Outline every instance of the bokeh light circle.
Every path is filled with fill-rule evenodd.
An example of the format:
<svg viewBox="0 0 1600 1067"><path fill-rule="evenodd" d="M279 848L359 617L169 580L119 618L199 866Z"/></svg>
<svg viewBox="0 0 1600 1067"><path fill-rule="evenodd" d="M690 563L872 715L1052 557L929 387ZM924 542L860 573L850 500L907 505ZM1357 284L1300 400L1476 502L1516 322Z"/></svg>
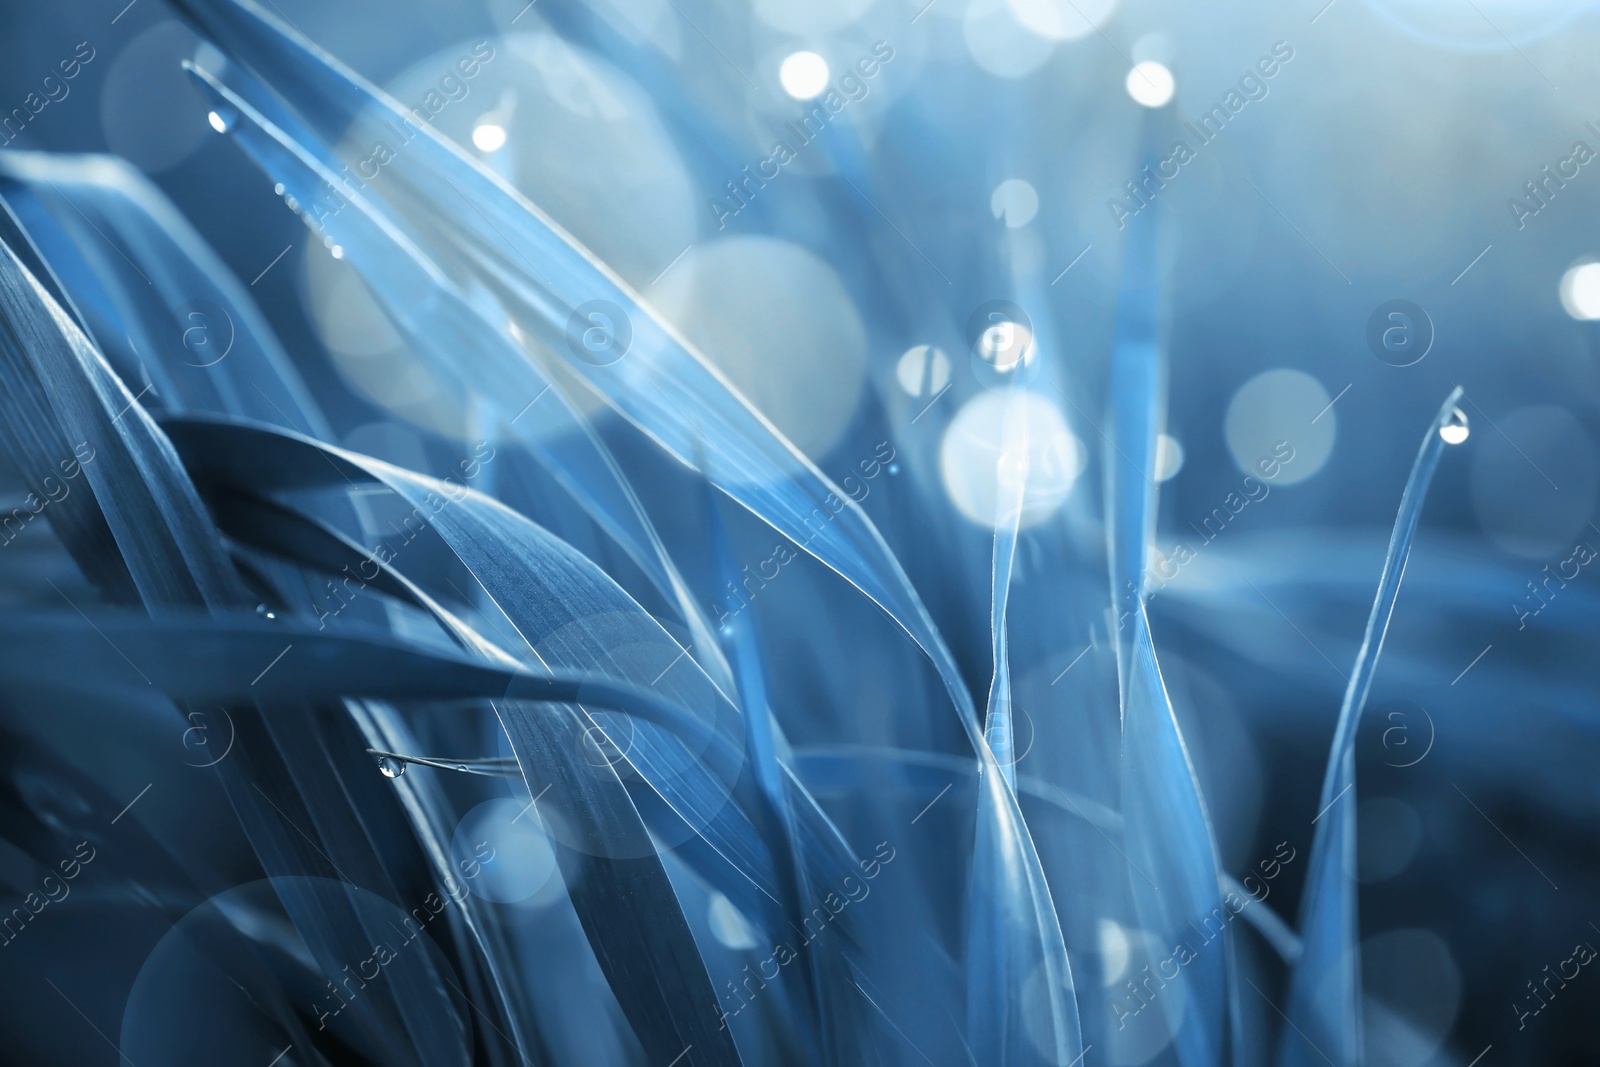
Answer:
<svg viewBox="0 0 1600 1067"><path fill-rule="evenodd" d="M990 205L991 214L997 219L1001 219L1007 227L1013 229L1025 226L1035 218L1041 201L1033 185L1023 179L1009 179L996 186L991 196Z"/></svg>
<svg viewBox="0 0 1600 1067"><path fill-rule="evenodd" d="M1075 40L1089 36L1110 20L1118 5L1118 0L1007 0L1010 9L1020 24L1041 38L1057 41Z"/></svg>
<svg viewBox="0 0 1600 1067"><path fill-rule="evenodd" d="M709 218L703 193L693 185L681 155L652 98L611 61L547 31L507 33L475 51L471 39L440 49L385 83L385 89L407 107L437 96L446 76L453 93L430 119L434 128L475 154L490 152L494 170L630 283L642 288L694 240L701 217ZM345 145L345 155L360 159L371 154L371 144ZM463 78L458 63L488 53L493 57L467 65L477 73ZM537 26L530 13L517 27ZM455 208L471 213L473 208L458 201ZM498 126L501 134L479 133Z"/></svg>
<svg viewBox="0 0 1600 1067"><path fill-rule="evenodd" d="M1561 562L1548 557L1564 559L1585 531L1600 491L1600 457L1593 438L1570 412L1556 405L1536 405L1517 409L1493 420L1499 431L1478 434L1472 449L1470 492L1474 514L1487 537L1497 546L1515 555L1549 562L1554 573Z"/></svg>
<svg viewBox="0 0 1600 1067"><path fill-rule="evenodd" d="M438 376L406 343L359 273L348 261L335 259L317 243L308 243L300 258L304 268L304 298L314 330L328 350L335 368L356 392L386 410L419 427L460 441L470 436L470 405L464 390Z"/></svg>
<svg viewBox="0 0 1600 1067"><path fill-rule="evenodd" d="M825 456L841 438L854 414L864 385L867 349L866 332L854 304L834 268L813 253L797 245L769 237L729 237L697 245L650 291L656 308L728 378L736 388L800 450L813 458Z"/></svg>
<svg viewBox="0 0 1600 1067"><path fill-rule="evenodd" d="M1589 6L1558 0L1476 0L1467 18L1454 5L1433 0L1368 0L1368 4L1406 33L1438 49L1468 53L1502 53L1520 49L1557 33Z"/></svg>
<svg viewBox="0 0 1600 1067"><path fill-rule="evenodd" d="M963 17L963 33L968 52L975 63L986 72L1002 78L1022 78L1033 73L1049 59L1056 46L1055 40L1036 32L1023 23L1008 0L970 0Z"/></svg>
<svg viewBox="0 0 1600 1067"><path fill-rule="evenodd" d="M1437 934L1426 928L1413 927L1387 931L1364 940L1360 946L1363 998L1363 1036L1366 1050L1365 1063L1390 1067L1419 1067L1432 1061L1453 1026L1461 1005L1462 976L1448 944Z"/></svg>
<svg viewBox="0 0 1600 1067"><path fill-rule="evenodd" d="M1153 60L1147 60L1137 64L1130 69L1125 79L1125 88L1136 103L1148 108L1159 108L1165 106L1173 97L1175 90L1175 80L1171 72L1165 65Z"/></svg>
<svg viewBox="0 0 1600 1067"><path fill-rule="evenodd" d="M792 0L754 0L753 7L757 18L770 27L788 33L803 36L831 33L860 20L872 7L876 0L806 0L799 2Z"/></svg>
<svg viewBox="0 0 1600 1067"><path fill-rule="evenodd" d="M1401 874L1414 860L1422 844L1423 829L1420 817L1412 806L1401 800L1391 797L1371 797L1360 801L1357 811L1357 853L1355 874L1363 884L1389 880Z"/></svg>
<svg viewBox="0 0 1600 1067"><path fill-rule="evenodd" d="M1114 920L1102 917L1098 922L1097 948L1101 966L1101 985L1110 989L1122 982L1131 958L1131 946L1128 929Z"/></svg>
<svg viewBox="0 0 1600 1067"><path fill-rule="evenodd" d="M789 55L780 63L779 74L780 84L788 95L798 100L810 100L821 94L828 86L830 72L827 62L821 55L811 51L799 51Z"/></svg>
<svg viewBox="0 0 1600 1067"><path fill-rule="evenodd" d="M968 520L985 527L995 528L1001 501L1001 470L1016 471L1026 462L1020 527L1029 527L1050 518L1064 503L1087 462L1086 448L1068 427L1057 405L1044 397L1026 390L994 390L982 392L963 405L946 430L940 449L940 470L945 488L957 510Z"/></svg>
<svg viewBox="0 0 1600 1067"><path fill-rule="evenodd" d="M506 131L502 125L486 117L481 117L478 123L473 129L471 138L475 147L486 153L493 153L504 147L508 139Z"/></svg>
<svg viewBox="0 0 1600 1067"><path fill-rule="evenodd" d="M924 344L915 346L903 353L896 365L895 374L897 383L910 397L930 399L943 391L950 383L951 365L948 356L939 347Z"/></svg>
<svg viewBox="0 0 1600 1067"><path fill-rule="evenodd" d="M1105 1062L1122 1067L1136 1067L1156 1059L1171 1043L1181 1027L1188 1007L1187 984L1181 957L1175 956L1173 942L1145 929L1118 925L1117 929L1125 956L1121 984L1107 988L1108 1010L1116 1022L1106 1028ZM1166 981L1158 988L1141 984L1161 980L1159 975L1173 966L1180 968L1179 979ZM1107 927L1103 919L1100 930L1102 946L1106 943ZM1142 991L1140 996L1129 991L1129 981Z"/></svg>
<svg viewBox="0 0 1600 1067"><path fill-rule="evenodd" d="M100 121L107 148L149 174L166 170L188 158L211 134L212 124L208 110L180 64L194 55L201 40L183 23L170 18L148 27L121 48L113 59L100 94Z"/></svg>
<svg viewBox="0 0 1600 1067"><path fill-rule="evenodd" d="M1278 486L1299 483L1318 473L1330 458L1336 438L1337 416L1321 383L1302 371L1281 368L1262 372L1245 383L1229 402L1224 425L1226 443L1235 462L1245 473L1260 476L1259 464L1264 460L1280 460L1279 472L1273 480Z"/></svg>
<svg viewBox="0 0 1600 1067"><path fill-rule="evenodd" d="M555 856L536 805L526 806L511 798L493 798L474 807L459 822L451 838L451 857L457 869L457 876L477 897L500 903L517 903L532 897L548 883L556 868Z"/></svg>
<svg viewBox="0 0 1600 1067"><path fill-rule="evenodd" d="M1582 321L1600 320L1600 262L1590 260L1574 265L1565 272L1560 282L1559 293L1562 306L1572 318Z"/></svg>
<svg viewBox="0 0 1600 1067"><path fill-rule="evenodd" d="M413 1048L401 1034L427 1032L435 1036L427 1061L445 1067L470 1063L473 1027L470 1007L458 992L463 982L434 939L449 939L450 911L461 906L467 890L454 878L399 905L348 883L327 878L292 876L252 882L222 891L179 918L150 951L128 991L116 1047L128 1062L152 1064L268 1063L304 1031L322 1042L321 1053L373 1062L403 1062L402 1051ZM290 1034L261 1005L277 1001L292 989L304 1021L321 1024ZM324 942L308 945L297 923L311 916L333 921ZM395 994L400 989L438 989L438 996L410 997L406 1003L415 1027L408 1027ZM297 967L296 980L286 985L283 966ZM318 1059L318 1049L306 1048L305 1056Z"/></svg>
<svg viewBox="0 0 1600 1067"><path fill-rule="evenodd" d="M728 897L718 891L711 891L708 907L707 922L714 936L726 947L735 951L751 950L757 946L757 930Z"/></svg>
<svg viewBox="0 0 1600 1067"><path fill-rule="evenodd" d="M1181 443L1169 435L1163 433L1158 435L1155 460L1155 480L1159 483L1169 480L1180 472L1184 464L1185 454Z"/></svg>

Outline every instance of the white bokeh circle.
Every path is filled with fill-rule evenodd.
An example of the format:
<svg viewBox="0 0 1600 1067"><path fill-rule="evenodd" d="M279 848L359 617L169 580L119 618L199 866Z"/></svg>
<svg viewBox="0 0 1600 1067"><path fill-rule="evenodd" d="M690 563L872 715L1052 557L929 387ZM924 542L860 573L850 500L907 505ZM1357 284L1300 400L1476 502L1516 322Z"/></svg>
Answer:
<svg viewBox="0 0 1600 1067"><path fill-rule="evenodd" d="M1248 380L1232 397L1224 420L1225 438L1231 455L1241 470L1248 474L1260 476L1259 463L1264 459L1283 459L1282 447L1292 450L1292 459L1282 462L1274 479L1276 485L1298 484L1318 473L1330 458L1337 435L1337 412L1329 406L1331 398L1318 380L1299 370L1280 368L1263 372Z"/></svg>
<svg viewBox="0 0 1600 1067"><path fill-rule="evenodd" d="M985 391L964 403L947 428L940 447L940 469L944 487L960 514L975 523L990 529L1009 518L1000 514L1003 498L1010 499L1018 485L1008 479L1022 477L1023 498L1019 526L1028 527L1044 521L1056 513L1065 502L1087 462L1086 448L1068 427L1060 410L1050 399L1026 390L1001 389Z"/></svg>

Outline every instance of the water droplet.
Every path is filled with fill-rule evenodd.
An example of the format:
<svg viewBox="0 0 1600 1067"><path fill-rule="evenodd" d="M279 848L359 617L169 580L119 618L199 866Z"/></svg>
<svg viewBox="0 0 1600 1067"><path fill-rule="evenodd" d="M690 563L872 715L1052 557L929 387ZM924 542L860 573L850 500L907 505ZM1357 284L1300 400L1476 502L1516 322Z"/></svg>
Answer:
<svg viewBox="0 0 1600 1067"><path fill-rule="evenodd" d="M385 777L392 778L397 778L405 773L405 762L388 756L379 756L377 762L378 768Z"/></svg>
<svg viewBox="0 0 1600 1067"><path fill-rule="evenodd" d="M1440 427L1439 433L1444 442L1450 445L1459 445L1468 439L1470 432L1467 416L1458 407L1453 409L1449 417Z"/></svg>
<svg viewBox="0 0 1600 1067"><path fill-rule="evenodd" d="M259 603L256 607L256 614L267 619L276 619L276 614L270 611L264 603Z"/></svg>
<svg viewBox="0 0 1600 1067"><path fill-rule="evenodd" d="M299 212L299 204L296 198L291 195L287 195L284 200L291 211Z"/></svg>
<svg viewBox="0 0 1600 1067"><path fill-rule="evenodd" d="M1022 363L1030 362L1033 354L1033 341L1031 333L1025 325L1007 320L1002 320L991 325L981 333L976 348L976 354L986 363L1003 373L1009 372Z"/></svg>
<svg viewBox="0 0 1600 1067"><path fill-rule="evenodd" d="M335 259L342 259L344 254L342 247L337 244L333 244L330 249L331 256Z"/></svg>
<svg viewBox="0 0 1600 1067"><path fill-rule="evenodd" d="M285 191L285 186L281 183L276 183L274 186L274 193L281 197Z"/></svg>
<svg viewBox="0 0 1600 1067"><path fill-rule="evenodd" d="M219 133L224 133L229 130L238 117L238 113L229 107L209 112L208 121L212 128Z"/></svg>

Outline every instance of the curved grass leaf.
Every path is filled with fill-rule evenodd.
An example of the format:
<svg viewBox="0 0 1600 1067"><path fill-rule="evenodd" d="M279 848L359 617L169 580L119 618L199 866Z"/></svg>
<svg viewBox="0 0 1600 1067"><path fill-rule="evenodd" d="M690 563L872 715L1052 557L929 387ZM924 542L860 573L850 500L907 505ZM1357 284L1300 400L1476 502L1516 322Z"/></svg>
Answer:
<svg viewBox="0 0 1600 1067"><path fill-rule="evenodd" d="M1019 405L1021 425L1008 427L1007 432L1018 434L1022 444L997 459L996 507L991 570L991 653L993 660L993 673L986 707L985 736L1009 785L1015 789L1015 753L1012 722L1010 673L1007 634L1007 608L1028 476L1028 431L1025 406Z"/></svg>
<svg viewBox="0 0 1600 1067"><path fill-rule="evenodd" d="M61 441L78 441L92 449L90 457L78 452L90 491L61 495L50 517L87 576L103 578L117 562L132 579L132 587L102 586L108 598L137 603L154 615L204 606L216 611L253 605L170 444L73 322L7 249L0 258L0 371L8 385L4 394L12 409L5 444L38 493L54 497L56 453ZM270 725L241 713L240 730L250 738L237 760L227 762L221 776L266 869L273 874L326 873L324 863L355 872L362 884L394 896L396 891L372 843L344 804L318 804L330 796L347 797L312 708L285 707ZM411 1059L397 1037L404 1032L418 1055L446 1063L461 1042L460 1021L427 963L365 1002L345 1024L397 1062ZM335 970L373 933L346 900L307 895L291 879L280 895L320 961ZM80 538L79 529L103 521L115 545ZM303 833L291 834L279 819L312 826L323 838L322 848Z"/></svg>
<svg viewBox="0 0 1600 1067"><path fill-rule="evenodd" d="M510 332L514 327L501 316L484 316L400 228L372 213L362 197L327 219L324 229L338 242L343 256L364 276L370 291L415 352L441 380L456 381L495 410L506 433L515 435L640 567L664 597L675 604L690 631L695 656L721 688L731 688L731 678L709 624L613 457L589 422L578 414L568 396L572 386L548 376L529 360ZM216 109L239 118L233 133L254 159L286 188L286 195L310 203L338 178L301 146L211 76L191 66L191 72Z"/></svg>
<svg viewBox="0 0 1600 1067"><path fill-rule="evenodd" d="M0 376L8 384L3 396L5 445L41 500L60 498L46 513L86 573L112 597L126 602L134 589L152 612L173 605L241 603L246 597L169 445L75 324L7 248L0 252L0 320L4 333L0 349ZM86 477L94 493L61 493L68 462Z"/></svg>
<svg viewBox="0 0 1600 1067"><path fill-rule="evenodd" d="M12 205L84 321L84 332L125 382L132 382L145 407L174 411L211 411L251 417L325 438L328 425L250 295L188 221L145 176L117 157L0 152L0 195Z"/></svg>
<svg viewBox="0 0 1600 1067"><path fill-rule="evenodd" d="M1279 1049L1280 1061L1287 1065L1307 1065L1331 1057L1338 1063L1359 1063L1362 1057L1361 979L1356 894L1352 872L1356 869L1355 776L1354 750L1356 734L1395 606L1428 489L1445 444L1440 431L1456 412L1463 391L1457 386L1445 400L1423 438L1402 496L1361 646L1343 698L1323 782L1300 921L1303 952L1292 973L1288 1017L1292 1027L1283 1033Z"/></svg>
<svg viewBox="0 0 1600 1067"><path fill-rule="evenodd" d="M426 128L406 131L404 144L384 168L384 179L352 193L347 182L339 196L383 203L431 256L457 276L473 277L523 332L543 343L525 347L532 359L555 360L685 465L692 465L702 440L709 450L706 474L718 487L865 593L917 642L939 671L966 734L997 779L1002 774L982 738L974 707L953 659L898 562L866 515L746 403L713 368L654 316L623 283L514 191ZM225 2L180 5L197 24L280 93L303 126L326 145L346 145L394 135L407 121L399 106L302 41L255 4ZM1002 781L979 806L994 847L979 846L977 864L991 891L974 899L974 907L1005 910L989 950L1005 961L996 971L1019 981L1040 966L1048 973L1048 1031L1069 1048L1079 1045L1076 1012L1056 910L1015 800ZM567 336L575 309L595 299L614 305L631 326L631 342L624 359L599 367L567 350ZM994 1034L1022 1031L1018 1007L992 1004L980 1013ZM974 967L974 994L989 995L984 966ZM275 114L283 104L249 98L261 115Z"/></svg>
<svg viewBox="0 0 1600 1067"><path fill-rule="evenodd" d="M1175 1029L1174 1046L1184 1067L1207 1067L1225 1060L1229 1019L1237 1009L1232 990L1232 946L1226 921L1214 940L1203 924L1222 910L1215 840L1197 780L1163 681L1144 604L1143 575L1155 520L1155 451L1164 391L1156 314L1156 211L1141 213L1130 227L1111 367L1111 453L1106 453L1108 544L1123 727L1122 799L1133 899L1144 926L1170 945L1186 944L1193 955L1178 977L1187 994L1187 1006Z"/></svg>
<svg viewBox="0 0 1600 1067"><path fill-rule="evenodd" d="M740 397L721 375L656 317L622 282L526 200L428 128L419 129L384 168L383 180L353 191L346 180L338 188L339 202L364 203L390 223L391 235L410 234L422 252L458 277L474 279L524 333L540 341L524 350L551 377L581 381L688 467L705 453L709 477L717 486L879 603L930 656L968 723L975 722L973 708L947 650L899 565L863 511ZM393 101L325 58L314 54L255 5L229 2L184 5L199 25L285 95L306 127L326 146L394 136L405 114ZM569 321L579 306L599 299L621 309L632 336L624 357L602 367L569 352ZM230 119L236 102L248 104L252 121L276 128L270 101L232 93L211 81ZM319 210L308 221L334 232L348 212ZM536 396L545 379L529 366L523 395ZM323 148L327 176L337 175L329 149ZM287 163L282 155L261 164Z"/></svg>
<svg viewBox="0 0 1600 1067"><path fill-rule="evenodd" d="M253 490L281 492L353 481L382 483L405 497L458 553L542 662L600 671L658 687L703 717L705 736L716 741L715 749L701 752L698 763L694 746L639 727L626 757L665 804L670 824L651 818L653 828L686 845L685 832L709 844L710 852L697 868L750 915L771 914L770 929L783 928L773 858L765 840L740 809L732 784L741 771L732 720L736 713L658 626L593 566L523 518L484 498L355 455L261 429L199 420L173 420L167 426L211 497L223 485L231 496ZM832 883L854 860L814 805L795 803L798 786L789 780L786 804L800 816L800 844L814 881ZM596 659L587 649L598 642L574 642L574 634L598 625L606 644L658 649L641 660ZM559 794L545 805L561 810ZM502 541L517 551L500 551Z"/></svg>
<svg viewBox="0 0 1600 1067"><path fill-rule="evenodd" d="M144 381L140 402L170 411L257 412L268 421L325 434L327 425L245 290L163 195L128 165L112 157L68 157L7 153L0 160L6 194L27 220L27 232L18 239L30 248L37 238L48 250L50 262L64 265L63 281L99 327L88 331L112 343L110 358L125 380ZM490 951L482 904L470 897L449 913L448 923L480 951L460 962L480 1013L518 1049L536 1044L517 1014L504 1010L509 980L503 952ZM452 874L446 846L451 831L435 783L414 779L398 787L420 847L443 878ZM360 729L372 736L409 736L391 709L370 703L350 709ZM359 501L328 505L334 515L361 514ZM262 588L297 577L290 572L257 577ZM257 516L282 535L282 515ZM68 301L58 282L51 291L62 304ZM491 1044L490 1054L497 1062L506 1052Z"/></svg>
<svg viewBox="0 0 1600 1067"><path fill-rule="evenodd" d="M805 901L818 897L802 863L783 773L777 757L774 735L778 728L768 700L767 680L754 619L725 622L720 631L727 643L742 714L744 746L755 791L751 820L772 847L775 891L785 922L785 930L804 934ZM827 973L847 980L848 973L832 940L802 946L806 969L806 1004L812 1015L812 1028L804 1032L807 1058L830 1062L838 1061L838 1007L834 1002L843 990L839 981L828 982ZM710 554L715 572L714 587L736 587L739 578L715 491L708 481L705 485Z"/></svg>

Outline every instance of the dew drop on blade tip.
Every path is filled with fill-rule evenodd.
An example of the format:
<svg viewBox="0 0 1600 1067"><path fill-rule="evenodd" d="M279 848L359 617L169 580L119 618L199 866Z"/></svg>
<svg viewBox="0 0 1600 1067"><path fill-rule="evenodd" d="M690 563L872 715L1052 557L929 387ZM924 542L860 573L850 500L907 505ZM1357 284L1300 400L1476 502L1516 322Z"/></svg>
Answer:
<svg viewBox="0 0 1600 1067"><path fill-rule="evenodd" d="M397 778L405 773L405 762L388 756L380 756L377 760L378 769L386 778Z"/></svg>
<svg viewBox="0 0 1600 1067"><path fill-rule="evenodd" d="M1470 433L1470 427L1466 416L1458 407L1453 409L1447 420L1440 426L1439 433L1445 443L1451 445L1458 445L1466 441Z"/></svg>

